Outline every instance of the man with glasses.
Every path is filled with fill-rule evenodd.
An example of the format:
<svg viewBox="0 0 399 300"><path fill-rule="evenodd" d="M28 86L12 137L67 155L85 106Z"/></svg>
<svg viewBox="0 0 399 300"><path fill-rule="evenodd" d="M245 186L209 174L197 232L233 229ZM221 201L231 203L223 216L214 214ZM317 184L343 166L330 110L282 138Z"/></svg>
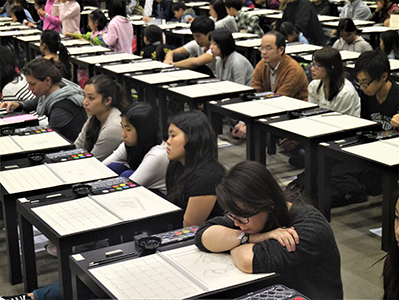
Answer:
<svg viewBox="0 0 399 300"><path fill-rule="evenodd" d="M382 128L385 130L389 130L399 126L399 85L395 82L391 80L389 75L391 71L389 61L386 55L379 51L374 50L362 53L356 61L355 72L358 83L362 92L360 96L361 98L361 118L369 119L381 124Z"/></svg>
<svg viewBox="0 0 399 300"><path fill-rule="evenodd" d="M255 68L251 86L257 90L257 92L265 92L270 91L277 94L307 101L308 95L308 80L302 68L298 62L285 53L285 46L286 48L285 38L281 33L274 31L270 31L264 35L261 41L261 45L260 49L262 59ZM246 127L243 122L239 122L234 128L232 132L233 136L240 138L245 138L246 134Z"/></svg>

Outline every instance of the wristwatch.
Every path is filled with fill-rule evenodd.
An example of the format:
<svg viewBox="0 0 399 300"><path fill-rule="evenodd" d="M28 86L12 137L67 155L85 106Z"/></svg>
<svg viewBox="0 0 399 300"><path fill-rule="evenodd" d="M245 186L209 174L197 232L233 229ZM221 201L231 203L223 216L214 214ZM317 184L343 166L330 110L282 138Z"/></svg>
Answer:
<svg viewBox="0 0 399 300"><path fill-rule="evenodd" d="M246 244L249 243L249 234L242 232L241 233L237 238L238 239L240 239L240 245Z"/></svg>

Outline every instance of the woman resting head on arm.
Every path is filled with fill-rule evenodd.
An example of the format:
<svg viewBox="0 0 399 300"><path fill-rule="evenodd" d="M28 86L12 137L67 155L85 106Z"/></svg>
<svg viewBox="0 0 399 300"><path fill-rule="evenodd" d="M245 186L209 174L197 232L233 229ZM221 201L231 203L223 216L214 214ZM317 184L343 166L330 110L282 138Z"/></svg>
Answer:
<svg viewBox="0 0 399 300"><path fill-rule="evenodd" d="M392 243L389 251L385 260L383 272L383 277L384 293L383 299L390 300L399 299L399 196L395 206L394 230L394 234Z"/></svg>
<svg viewBox="0 0 399 300"><path fill-rule="evenodd" d="M63 77L69 80L72 80L73 68L67 48L61 43L61 39L59 33L53 30L46 30L42 32L40 40L40 50L44 58L50 60L54 61L55 65L59 68L61 72Z"/></svg>
<svg viewBox="0 0 399 300"><path fill-rule="evenodd" d="M222 211L216 201L215 186L220 182L224 172L222 165L217 161L217 141L216 136L208 120L204 114L198 111L189 111L177 115L172 118L169 128L169 135L167 153L170 162L166 176L166 183L168 192L167 199L180 207L184 210L184 215L183 226L199 225L209 218L218 215L222 215Z"/></svg>
<svg viewBox="0 0 399 300"><path fill-rule="evenodd" d="M123 143L108 157L102 162L122 177L127 177L139 184L159 194L166 195L166 186L165 182L166 170L169 163L166 151L166 143L162 142L156 110L148 103L144 102L134 102L122 111L121 118L122 133Z"/></svg>
<svg viewBox="0 0 399 300"><path fill-rule="evenodd" d="M313 57L313 61L311 69L313 81L309 84L308 89L309 92L308 101L316 104L323 108L358 117L360 117L360 99L356 90L351 82L345 78L344 68L339 51L336 49L326 46L314 53Z"/></svg>
<svg viewBox="0 0 399 300"><path fill-rule="evenodd" d="M118 147L122 140L120 124L121 119L120 116L122 110L127 106L127 102L124 97L122 88L117 82L107 75L98 75L89 79L86 83L84 89L84 96L83 106L89 118L83 127L75 143L77 148L83 148L92 153L95 157L101 161L107 157Z"/></svg>
<svg viewBox="0 0 399 300"><path fill-rule="evenodd" d="M207 221L201 225L196 235L196 244L200 250L211 252L222 252L229 251L236 266L241 270L248 273L258 273L277 272L281 274L282 282L288 286L296 289L312 299L343 299L342 284L340 273L340 257L333 233L327 221L316 208L310 205L306 205L300 198L295 195L286 196L270 172L261 163L250 161L244 161L234 166L216 189L219 204L225 211L225 216L212 219Z"/></svg>

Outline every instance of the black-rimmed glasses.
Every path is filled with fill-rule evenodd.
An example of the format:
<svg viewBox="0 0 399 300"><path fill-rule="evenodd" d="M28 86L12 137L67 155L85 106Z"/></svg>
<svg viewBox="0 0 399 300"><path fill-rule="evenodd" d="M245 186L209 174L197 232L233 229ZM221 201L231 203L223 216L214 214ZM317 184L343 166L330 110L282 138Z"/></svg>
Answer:
<svg viewBox="0 0 399 300"><path fill-rule="evenodd" d="M251 217L243 217L235 216L229 212L225 211L224 210L224 215L231 219L231 220L236 221L242 224L248 224L249 222L249 218Z"/></svg>

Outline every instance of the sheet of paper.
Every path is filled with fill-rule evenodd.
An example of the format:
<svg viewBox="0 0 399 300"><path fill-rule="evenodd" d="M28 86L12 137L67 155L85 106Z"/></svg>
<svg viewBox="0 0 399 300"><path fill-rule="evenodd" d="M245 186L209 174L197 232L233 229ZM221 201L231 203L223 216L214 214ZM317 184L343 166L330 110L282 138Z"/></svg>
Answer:
<svg viewBox="0 0 399 300"><path fill-rule="evenodd" d="M36 166L19 169L4 171L0 172L0 182L10 195L15 193L41 189L46 188L63 185L65 183L57 176L45 165L39 165L41 166Z"/></svg>
<svg viewBox="0 0 399 300"><path fill-rule="evenodd" d="M7 117L4 117L2 120L7 123L10 124L14 123L18 123L30 120L36 120L37 118L37 117L30 114L22 114L24 115L19 115Z"/></svg>
<svg viewBox="0 0 399 300"><path fill-rule="evenodd" d="M16 144L13 139L9 136L4 136L0 137L0 155L10 154L15 153L23 152L23 149Z"/></svg>
<svg viewBox="0 0 399 300"><path fill-rule="evenodd" d="M92 157L83 159L64 162L60 163L48 164L49 168L50 168L59 176L64 179L66 184L70 184L82 182L93 181L99 179L111 178L118 175L94 157Z"/></svg>
<svg viewBox="0 0 399 300"><path fill-rule="evenodd" d="M72 55L85 54L101 52L107 52L112 51L108 48L107 48L100 46L84 46L86 47L70 48L68 50L71 56Z"/></svg>
<svg viewBox="0 0 399 300"><path fill-rule="evenodd" d="M90 45L90 42L86 40L83 40L74 39L70 40L64 40L60 42L66 47L68 47L76 45Z"/></svg>
<svg viewBox="0 0 399 300"><path fill-rule="evenodd" d="M255 90L251 87L240 84L226 80L226 81L215 82L213 83L204 84L221 93L225 93L240 92Z"/></svg>
<svg viewBox="0 0 399 300"><path fill-rule="evenodd" d="M293 98L285 96L279 96L281 97L269 98L268 98L264 100L260 100L260 102L266 104L270 106L276 106L274 107L285 109L285 111L291 111L295 110L302 109L317 107L317 105L309 102L300 100Z"/></svg>
<svg viewBox="0 0 399 300"><path fill-rule="evenodd" d="M398 70L399 68L399 60L397 59L389 59L391 71Z"/></svg>
<svg viewBox="0 0 399 300"><path fill-rule="evenodd" d="M40 35L30 35L26 36L23 36L17 37L17 39L22 41L27 42L40 41Z"/></svg>
<svg viewBox="0 0 399 300"><path fill-rule="evenodd" d="M168 68L172 67L168 64L165 64L161 62L156 61L153 61L149 62L144 62L140 63L140 62L136 63L120 64L116 65L104 66L105 69L112 71L116 73L124 73L135 72L139 71L150 70L158 68Z"/></svg>
<svg viewBox="0 0 399 300"><path fill-rule="evenodd" d="M176 34L187 35L192 35L191 29L189 28L185 28L181 29L173 29L172 32Z"/></svg>
<svg viewBox="0 0 399 300"><path fill-rule="evenodd" d="M110 211L121 219L126 221L129 220L136 220L169 212L182 210L180 208L150 191L144 187L138 187L136 188L128 189L120 192L101 195L93 196L94 200Z"/></svg>
<svg viewBox="0 0 399 300"><path fill-rule="evenodd" d="M342 60L356 60L360 55L360 53L358 52L343 50L340 51L340 52Z"/></svg>
<svg viewBox="0 0 399 300"><path fill-rule="evenodd" d="M394 29L390 27L380 26L367 26L362 29L362 33L378 33L388 31Z"/></svg>
<svg viewBox="0 0 399 300"><path fill-rule="evenodd" d="M234 39L238 39L247 38L245 39L252 38L256 38L259 36L256 34L240 32L233 32L232 35Z"/></svg>
<svg viewBox="0 0 399 300"><path fill-rule="evenodd" d="M268 15L281 13L281 11L280 10L268 9L257 9L253 10L246 12L251 15L258 15L256 16L264 15Z"/></svg>
<svg viewBox="0 0 399 300"><path fill-rule="evenodd" d="M365 126L369 126L375 124L376 124L376 122L344 114L340 114L336 112L330 112L332 113L328 113L309 117L309 119L321 123L333 126L344 130L358 128Z"/></svg>
<svg viewBox="0 0 399 300"><path fill-rule="evenodd" d="M126 53L118 53L114 54L100 55L85 57L81 57L77 58L77 59L85 62L90 64L105 63L118 62L116 61L128 60L139 59L143 58L139 56Z"/></svg>
<svg viewBox="0 0 399 300"><path fill-rule="evenodd" d="M111 225L121 222L121 220L99 205L94 201L88 197L84 197L76 200L69 201L37 207L31 210L51 227L61 235L66 235Z"/></svg>
<svg viewBox="0 0 399 300"><path fill-rule="evenodd" d="M116 299L182 299L194 296L206 292L199 287L195 285L183 274L177 270L160 256L157 254L147 256L123 261L117 263L109 264L89 269L90 273L115 296Z"/></svg>
<svg viewBox="0 0 399 300"><path fill-rule="evenodd" d="M190 70L184 70L180 71L174 71L163 73L159 73L140 75L134 76L134 78L147 83L152 84L158 84L176 81L185 80L195 79L208 78L209 76L205 74L197 72Z"/></svg>
<svg viewBox="0 0 399 300"><path fill-rule="evenodd" d="M261 44L261 39L259 38L255 39L253 39L238 41L236 41L236 46L243 47L259 47Z"/></svg>
<svg viewBox="0 0 399 300"><path fill-rule="evenodd" d="M390 166L394 166L399 164L399 148L391 144L385 143L381 141L347 147L343 148L343 150L366 158Z"/></svg>
<svg viewBox="0 0 399 300"><path fill-rule="evenodd" d="M223 108L238 112L239 113L252 117L257 117L274 114L283 112L287 111L284 109L271 106L265 104L260 101L247 101L245 102L236 103L232 104L224 105Z"/></svg>
<svg viewBox="0 0 399 300"><path fill-rule="evenodd" d="M17 30L23 30L28 29L26 30L30 29L30 27L23 25L9 25L11 26L0 27L0 31L4 31Z"/></svg>
<svg viewBox="0 0 399 300"><path fill-rule="evenodd" d="M341 18L334 16L322 15L318 15L318 18L320 22L324 22L329 21L338 20Z"/></svg>
<svg viewBox="0 0 399 300"><path fill-rule="evenodd" d="M40 134L33 134L25 136L13 136L14 141L22 147L26 151L38 150L43 149L52 148L70 145L70 143L56 132L51 132Z"/></svg>
<svg viewBox="0 0 399 300"><path fill-rule="evenodd" d="M382 144L383 143L389 144L393 146L398 147L398 152L399 150L399 137L395 137L397 138L392 138L384 140L381 140Z"/></svg>
<svg viewBox="0 0 399 300"><path fill-rule="evenodd" d="M306 52L315 51L321 49L322 47L317 45L305 44L297 44L295 45L287 45L286 49L286 53L288 54Z"/></svg>
<svg viewBox="0 0 399 300"><path fill-rule="evenodd" d="M301 119L296 119L278 122L272 124L270 125L290 132L291 132L307 137L313 137L325 134L341 131L341 129L335 126L330 125L322 123L317 123L309 118L299 118Z"/></svg>
<svg viewBox="0 0 399 300"><path fill-rule="evenodd" d="M207 96L219 94L219 92L213 89L205 84L197 84L193 85L189 85L172 88L168 89L175 92L186 96L191 98L195 98L205 96Z"/></svg>

